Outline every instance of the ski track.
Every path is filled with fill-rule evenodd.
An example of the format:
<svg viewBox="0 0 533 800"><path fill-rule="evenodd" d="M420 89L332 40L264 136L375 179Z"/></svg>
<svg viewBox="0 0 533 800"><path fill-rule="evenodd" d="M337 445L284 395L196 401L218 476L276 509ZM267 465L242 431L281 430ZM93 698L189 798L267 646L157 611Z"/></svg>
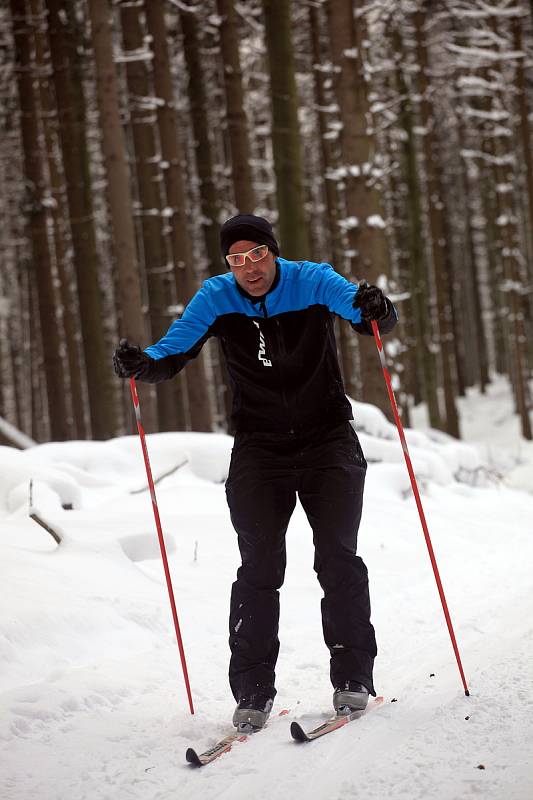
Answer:
<svg viewBox="0 0 533 800"><path fill-rule="evenodd" d="M173 658L162 644L158 653L136 654L140 665L138 684L125 685L120 675L129 673L129 665L101 660L97 667L58 672L53 683L35 683L1 694L1 717L12 724L0 727L0 744L11 764L19 765L15 774L0 777L0 796L5 800L110 800L226 798L271 799L291 797L312 785L313 797L344 798L444 798L451 800L472 796L510 800L529 800L532 796L531 750L533 709L531 678L532 615L519 613L527 608L527 599L520 593L507 595L507 606L500 601L489 622L499 636L480 637L474 627L461 633L462 648L468 654L471 698L463 696L450 647L430 660L436 676L418 684L410 653L397 654L392 669L396 703L388 695L384 705L317 742L298 745L290 739L289 723L294 717L308 728L328 715L327 695L315 707L307 697L287 717L273 718L269 728L202 769L195 769L184 762L186 746L207 747L230 729L223 686L213 714L200 711L192 719L176 700ZM278 710L292 701L287 690L276 705ZM514 620L506 632L503 621ZM143 672L151 678L141 685Z"/></svg>
<svg viewBox="0 0 533 800"><path fill-rule="evenodd" d="M477 676L484 693L466 699L448 679L443 685L430 680L414 694L400 692L397 703L387 702L362 718L317 742L299 745L290 740L289 725L293 716L312 725L312 715L297 715L273 719L269 729L238 745L213 764L199 770L184 764L184 747L194 741L209 743L225 731L225 725L212 725L206 716L194 721L165 707L155 685L143 696L116 697L89 692L84 701L88 711L85 715L66 701L69 691L59 691L55 713L45 713L39 702L42 690L38 685L13 692L8 706L23 722L15 736L26 757L17 761L21 766L16 778L2 781L2 797L18 800L32 796L49 800L150 797L159 800L203 798L286 798L301 792L304 785L312 784L314 797L342 798L349 797L461 798L468 795L523 800L531 796L525 787L529 776L529 744L523 735L531 726L531 695L524 690L516 711L510 716L505 701L496 710L491 701L494 690L501 691L500 679L490 680L490 675L482 672ZM78 772L71 769L81 752L90 752L92 758ZM503 660L497 674L504 675L509 664ZM523 656L532 642L524 641Z"/></svg>

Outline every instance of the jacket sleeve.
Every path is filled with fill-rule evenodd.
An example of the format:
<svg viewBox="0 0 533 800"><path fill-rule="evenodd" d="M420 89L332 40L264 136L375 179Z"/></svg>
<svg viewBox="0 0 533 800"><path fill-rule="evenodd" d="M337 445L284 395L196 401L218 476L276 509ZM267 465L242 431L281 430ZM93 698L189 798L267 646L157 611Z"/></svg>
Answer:
<svg viewBox="0 0 533 800"><path fill-rule="evenodd" d="M204 284L191 300L185 309L181 318L174 321L165 335L156 343L146 348L144 352L150 357L150 361L140 380L150 383L155 383L172 378L183 369L187 362L198 355L203 345L213 334L213 326L216 320L216 315L208 287Z"/></svg>
<svg viewBox="0 0 533 800"><path fill-rule="evenodd" d="M353 329L357 332L364 335L373 335L371 323L363 320L360 308L354 308L353 304L359 287L352 283L335 271L331 265L323 263L316 266L319 270L318 275L317 298L320 303L327 306L332 312L349 321ZM385 334L390 332L396 324L398 317L396 310L392 302L386 297L387 307L387 315L378 321L378 326L380 333Z"/></svg>

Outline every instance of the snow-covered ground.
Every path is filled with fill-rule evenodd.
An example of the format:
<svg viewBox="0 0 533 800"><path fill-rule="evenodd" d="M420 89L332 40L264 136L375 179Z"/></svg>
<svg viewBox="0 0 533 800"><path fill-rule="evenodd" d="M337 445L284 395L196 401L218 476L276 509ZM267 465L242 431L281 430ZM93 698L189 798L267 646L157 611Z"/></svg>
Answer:
<svg viewBox="0 0 533 800"><path fill-rule="evenodd" d="M274 718L268 729L200 771L184 763L186 746L209 746L229 729L234 705L227 683L227 619L229 591L239 558L225 503L224 486L232 440L217 434L158 434L148 438L154 476L171 472L156 485L197 713L189 714L138 438L128 437L107 442L46 444L24 451L0 447L0 797L4 800L185 800L289 798L439 799L532 800L533 791L533 445L521 442L506 383L496 380L485 398L473 392L461 402L461 421L468 444L458 444L435 431L424 431L423 411L416 412L408 440L471 694L464 696L395 429L374 408L355 403L357 427L370 465L358 549L368 565L379 653L375 669L376 687L386 700L379 709L314 744L298 745L290 740L288 720L297 719L307 728L326 718L331 708L328 655L321 636L319 587L314 574L311 535L303 513L297 508L288 532L288 570L282 597L277 709L290 708L290 717ZM29 509L62 536L61 546L28 515Z"/></svg>

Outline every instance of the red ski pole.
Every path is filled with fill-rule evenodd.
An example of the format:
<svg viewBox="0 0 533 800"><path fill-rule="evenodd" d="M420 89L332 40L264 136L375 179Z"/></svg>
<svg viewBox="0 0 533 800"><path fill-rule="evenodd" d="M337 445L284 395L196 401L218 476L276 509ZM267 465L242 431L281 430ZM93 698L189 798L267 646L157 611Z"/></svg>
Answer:
<svg viewBox="0 0 533 800"><path fill-rule="evenodd" d="M189 705L191 714L194 714L194 709L185 655L178 618L169 568L164 540L151 469L149 459L144 430L142 425L139 400L136 388L135 379L130 377L130 386L136 417L137 427L141 443L152 502L157 532L166 580L174 624Z"/></svg>
<svg viewBox="0 0 533 800"><path fill-rule="evenodd" d="M372 319L372 328L378 351L394 417L402 447L423 531L440 597L443 610L460 674L466 697L470 695L462 665L458 647L440 576L429 533L415 476L393 390L377 322Z"/></svg>

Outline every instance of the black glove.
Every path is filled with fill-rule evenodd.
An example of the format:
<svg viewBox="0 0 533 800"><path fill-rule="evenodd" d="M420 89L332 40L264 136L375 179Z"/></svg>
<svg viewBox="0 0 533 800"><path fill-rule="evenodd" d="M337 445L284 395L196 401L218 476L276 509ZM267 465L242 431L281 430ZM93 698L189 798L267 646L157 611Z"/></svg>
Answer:
<svg viewBox="0 0 533 800"><path fill-rule="evenodd" d="M380 320L387 316L389 309L388 301L381 289L374 285L370 285L364 280L359 283L358 290L355 295L353 306L361 309L361 318L366 321L375 320Z"/></svg>
<svg viewBox="0 0 533 800"><path fill-rule="evenodd" d="M141 350L140 346L131 344L125 339L121 339L118 348L114 351L113 358L113 364L115 372L118 377L125 378L133 377L137 378L141 378L148 369L151 360L149 356Z"/></svg>

